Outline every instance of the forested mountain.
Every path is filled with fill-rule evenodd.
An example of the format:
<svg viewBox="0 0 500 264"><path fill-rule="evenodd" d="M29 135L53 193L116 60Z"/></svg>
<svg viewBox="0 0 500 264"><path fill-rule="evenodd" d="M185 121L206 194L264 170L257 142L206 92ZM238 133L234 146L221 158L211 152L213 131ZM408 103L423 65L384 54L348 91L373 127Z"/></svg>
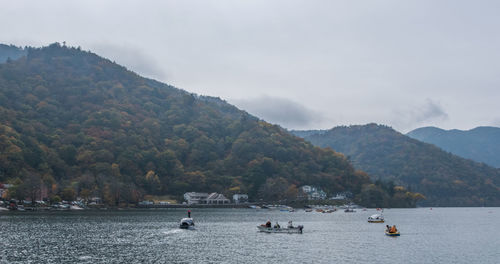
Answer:
<svg viewBox="0 0 500 264"><path fill-rule="evenodd" d="M27 51L21 48L16 47L16 46L0 44L0 63L6 62L7 60L12 59L10 60L15 60L21 57L26 55Z"/></svg>
<svg viewBox="0 0 500 264"><path fill-rule="evenodd" d="M500 206L500 171L489 166L459 157L446 152L435 146L413 139L398 132L389 127L375 124L369 124L360 126L337 127L327 131L320 131L316 133L309 131L305 139L318 146L325 147L330 147L346 155L352 161L354 166L365 171L377 179L388 180L393 180L397 183L408 187L425 195L427 199L424 204L436 206Z"/></svg>
<svg viewBox="0 0 500 264"><path fill-rule="evenodd" d="M479 127L466 131L454 129L452 130L445 130L434 127L422 127L414 130L408 133L408 136L418 140L438 146L444 150L465 158L471 159L478 162L483 162L493 167L500 168L500 128L494 127Z"/></svg>
<svg viewBox="0 0 500 264"><path fill-rule="evenodd" d="M305 184L320 186L330 193L348 190L361 197L362 189L371 186L367 173L356 171L344 156L331 150L318 148L278 127L259 120L217 98L198 96L159 82L141 77L123 67L89 52L56 44L42 48L27 48L27 56L0 64L0 181L17 183L17 196L22 197L40 182L49 187L50 195L73 194L82 196L101 195L109 204L121 201L138 201L143 194L181 194L187 191L215 191L227 194L238 192L249 193L251 199L277 200L297 196L297 186ZM411 196L406 195L407 205L414 204ZM369 202L369 188L362 201Z"/></svg>

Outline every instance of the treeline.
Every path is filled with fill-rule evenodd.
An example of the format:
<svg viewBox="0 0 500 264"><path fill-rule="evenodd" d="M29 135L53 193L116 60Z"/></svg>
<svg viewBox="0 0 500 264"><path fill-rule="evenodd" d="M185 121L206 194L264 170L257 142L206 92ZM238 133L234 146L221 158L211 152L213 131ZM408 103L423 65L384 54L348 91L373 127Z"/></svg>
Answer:
<svg viewBox="0 0 500 264"><path fill-rule="evenodd" d="M354 169L344 156L332 150L318 148L278 127L259 120L217 98L198 96L155 81L143 78L110 61L89 52L54 44L44 48L28 48L27 56L0 65L0 181L15 183L18 188L12 192L19 197L29 197L31 188L42 183L51 197L100 196L108 203L137 202L146 194L163 194L180 195L187 191L213 191L227 194L248 193L253 200L270 198L275 193L282 195L294 193L297 187L306 184L320 186L330 193L349 190L357 195L370 180L367 175Z"/></svg>

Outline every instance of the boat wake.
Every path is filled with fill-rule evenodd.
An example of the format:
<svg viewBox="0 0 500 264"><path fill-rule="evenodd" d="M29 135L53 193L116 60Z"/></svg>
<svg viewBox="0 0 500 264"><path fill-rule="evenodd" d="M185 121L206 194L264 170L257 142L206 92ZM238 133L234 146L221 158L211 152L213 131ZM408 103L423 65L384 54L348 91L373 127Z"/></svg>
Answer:
<svg viewBox="0 0 500 264"><path fill-rule="evenodd" d="M181 229L171 229L173 230L164 231L163 234L167 235L171 235L182 232L184 231Z"/></svg>

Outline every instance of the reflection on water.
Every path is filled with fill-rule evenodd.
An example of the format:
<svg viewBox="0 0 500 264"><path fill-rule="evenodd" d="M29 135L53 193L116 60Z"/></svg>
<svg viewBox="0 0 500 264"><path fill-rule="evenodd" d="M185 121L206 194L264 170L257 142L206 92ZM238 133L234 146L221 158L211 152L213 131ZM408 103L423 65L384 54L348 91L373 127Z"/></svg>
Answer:
<svg viewBox="0 0 500 264"><path fill-rule="evenodd" d="M178 221L185 216L186 210L178 209L120 211L36 212L0 212L0 263L215 263L333 263L338 262L361 263L377 262L394 263L499 263L500 257L499 226L500 208L421 208L417 209L393 209L385 211L386 223L382 224L367 223L367 217L376 211L370 210L347 214L340 211L329 214L299 211L293 213L276 211L245 209L192 209L197 230L178 230ZM268 220L285 225L290 219L296 224L304 225L304 234L274 234L258 233L256 226ZM388 237L384 235L385 224L397 224L401 237Z"/></svg>

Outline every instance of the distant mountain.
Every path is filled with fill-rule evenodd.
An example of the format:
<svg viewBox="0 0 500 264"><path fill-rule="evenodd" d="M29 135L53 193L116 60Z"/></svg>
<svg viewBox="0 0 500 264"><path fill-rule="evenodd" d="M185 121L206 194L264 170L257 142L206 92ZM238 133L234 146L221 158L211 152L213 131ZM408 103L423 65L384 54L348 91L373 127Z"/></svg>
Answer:
<svg viewBox="0 0 500 264"><path fill-rule="evenodd" d="M27 54L27 50L17 47L16 46L0 44L0 63L5 63L8 59L15 60L24 56Z"/></svg>
<svg viewBox="0 0 500 264"><path fill-rule="evenodd" d="M415 139L438 146L444 150L465 158L471 159L478 162L483 162L493 167L500 168L500 128L496 127L478 127L467 131L459 130L445 130L434 127L424 127L413 130L407 134L407 135Z"/></svg>
<svg viewBox="0 0 500 264"><path fill-rule="evenodd" d="M153 80L143 78L119 65L89 52L56 44L42 48L27 48L26 56L0 64L0 182L11 182L19 186L9 191L11 196L22 198L32 194L40 184L47 186L50 197L61 196L64 200L76 196L100 195L109 203L137 201L145 194L164 194L179 195L188 191L222 192L229 195L233 193L248 193L253 200L260 198L271 201L297 197L298 186L306 184L319 186L331 194L342 191L351 191L368 204L372 191L388 197L382 189L372 186L366 173L356 171L344 156L331 150L318 148L278 127L257 119L218 98L199 96ZM414 204L409 195L398 205L407 206ZM366 193L360 196L365 186Z"/></svg>
<svg viewBox="0 0 500 264"><path fill-rule="evenodd" d="M343 153L351 160L356 168L366 171L373 177L386 181L391 180L408 187L412 190L422 193L428 198L423 204L435 206L479 206L483 205L500 206L500 170L491 167L486 165L462 158L446 152L433 145L415 140L396 131L389 127L374 124L359 126L337 127L325 132L307 131L305 139L318 146L325 147L330 147L336 151ZM304 135L303 131L291 131L297 135Z"/></svg>

